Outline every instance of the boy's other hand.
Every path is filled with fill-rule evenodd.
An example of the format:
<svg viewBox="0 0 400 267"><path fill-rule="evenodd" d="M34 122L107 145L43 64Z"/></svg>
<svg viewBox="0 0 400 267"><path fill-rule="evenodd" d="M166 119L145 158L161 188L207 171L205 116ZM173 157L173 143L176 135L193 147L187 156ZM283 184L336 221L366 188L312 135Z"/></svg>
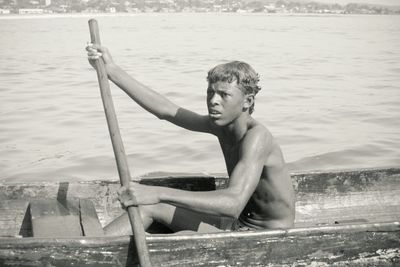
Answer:
<svg viewBox="0 0 400 267"><path fill-rule="evenodd" d="M124 208L131 206L145 205L149 205L156 204L160 202L159 195L159 191L158 193L157 187L144 185L140 184L137 182L130 182L129 187L123 186L118 191L118 198Z"/></svg>
<svg viewBox="0 0 400 267"><path fill-rule="evenodd" d="M113 59L112 59L111 55L106 47L100 45L89 43L88 43L86 47L87 54L89 62L94 69L95 67L95 61L99 59L102 59L104 63L106 68L111 66L114 65Z"/></svg>

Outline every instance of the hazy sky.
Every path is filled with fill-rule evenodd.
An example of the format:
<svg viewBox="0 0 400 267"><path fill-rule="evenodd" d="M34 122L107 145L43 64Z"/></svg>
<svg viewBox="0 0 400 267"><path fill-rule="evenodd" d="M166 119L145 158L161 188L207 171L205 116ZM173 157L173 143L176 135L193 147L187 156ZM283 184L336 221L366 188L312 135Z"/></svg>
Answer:
<svg viewBox="0 0 400 267"><path fill-rule="evenodd" d="M400 0L315 0L315 2L328 3L337 3L343 5L350 3L363 3L374 4L383 5L400 6ZM312 0L303 0L301 1L309 2Z"/></svg>

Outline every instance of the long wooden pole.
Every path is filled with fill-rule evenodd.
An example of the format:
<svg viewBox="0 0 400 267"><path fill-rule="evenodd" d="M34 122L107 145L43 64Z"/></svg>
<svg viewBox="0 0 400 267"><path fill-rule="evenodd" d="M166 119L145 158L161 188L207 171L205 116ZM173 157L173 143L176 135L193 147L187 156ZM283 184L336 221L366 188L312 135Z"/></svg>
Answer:
<svg viewBox="0 0 400 267"><path fill-rule="evenodd" d="M121 137L110 90L110 88L107 75L103 61L100 59L95 61L99 85L109 131L112 143L117 165L119 175L122 186L128 186L131 178L123 144ZM145 233L138 206L136 207L132 206L127 208L136 246L140 264L143 267L150 267L151 265L148 249L145 238ZM95 19L89 20L89 25L91 40L92 44L101 44L100 39L98 24Z"/></svg>

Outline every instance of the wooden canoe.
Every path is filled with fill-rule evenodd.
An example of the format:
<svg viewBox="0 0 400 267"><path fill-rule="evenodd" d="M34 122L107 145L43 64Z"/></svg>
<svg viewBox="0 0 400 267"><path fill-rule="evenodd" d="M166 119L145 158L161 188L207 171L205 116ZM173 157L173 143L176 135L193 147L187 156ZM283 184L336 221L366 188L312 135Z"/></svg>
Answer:
<svg viewBox="0 0 400 267"><path fill-rule="evenodd" d="M153 266L400 266L400 168L384 168L380 169L361 169L323 172L293 173L292 177L296 192L296 219L295 228L283 230L262 230L243 232L224 232L205 234L148 234L147 241ZM29 211L29 203L41 198L60 199L81 199L90 200L94 205L102 227L123 212L116 198L116 191L119 186L118 182L99 181L68 183L0 183L0 266L137 266L137 261L133 240L130 236L110 237L101 236L90 237L86 236L37 238L33 237ZM174 187L189 190L213 190L226 186L226 177L200 175L161 175L144 179L142 183Z"/></svg>

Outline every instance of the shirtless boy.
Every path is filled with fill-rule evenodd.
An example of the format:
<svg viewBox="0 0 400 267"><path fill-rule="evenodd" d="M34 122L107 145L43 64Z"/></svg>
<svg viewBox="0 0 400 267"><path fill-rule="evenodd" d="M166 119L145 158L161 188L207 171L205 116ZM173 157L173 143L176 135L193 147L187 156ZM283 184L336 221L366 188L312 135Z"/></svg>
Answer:
<svg viewBox="0 0 400 267"><path fill-rule="evenodd" d="M90 44L87 48L89 60L93 67L94 60L103 60L109 79L129 95L135 102L157 117L189 130L212 134L218 138L225 159L229 180L228 188L212 191L193 192L163 187L141 185L136 182L131 182L128 188L122 187L118 195L123 206L138 205L145 229L155 221L165 225L175 232L186 230L200 232L212 232L224 230L291 228L294 222L294 190L280 148L269 131L251 116L254 108L255 96L260 89L258 85L259 75L246 63L236 61L219 65L209 71L207 78L208 83L207 98L208 115L200 115L176 105L158 93L135 80L114 63L109 52L105 47ZM123 235L132 233L126 212L107 226L105 232L111 235Z"/></svg>

